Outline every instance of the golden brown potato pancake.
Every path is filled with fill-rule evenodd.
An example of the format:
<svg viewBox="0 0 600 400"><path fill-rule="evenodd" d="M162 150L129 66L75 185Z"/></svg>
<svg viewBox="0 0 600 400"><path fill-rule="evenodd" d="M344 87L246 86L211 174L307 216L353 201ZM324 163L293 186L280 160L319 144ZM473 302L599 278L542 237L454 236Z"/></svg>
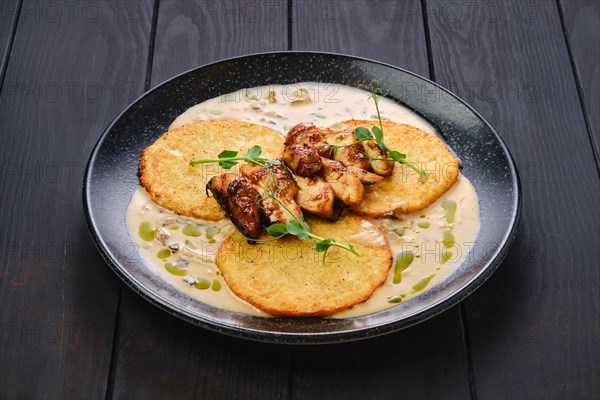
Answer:
<svg viewBox="0 0 600 400"><path fill-rule="evenodd" d="M353 214L346 214L335 223L309 216L306 219L313 233L326 238L333 237L340 243L352 243L363 256L359 257L342 249L332 247L327 254L326 263L322 264L323 253L316 253L314 240L302 241L292 236L265 243L249 244L237 232L228 237L221 245L217 253L216 262L227 284L236 295L260 309L273 315L292 316L326 316L349 308L368 299L374 291L384 283L392 265L392 255L384 234L381 228Z"/></svg>
<svg viewBox="0 0 600 400"><path fill-rule="evenodd" d="M225 214L214 199L206 195L206 184L214 176L227 172L216 164L189 165L189 160L215 158L224 150L236 150L241 155L245 153L254 145L260 145L262 149L262 156L268 158L278 158L283 150L283 136L272 129L263 126L237 121L199 121L167 132L143 152L140 164L140 181L154 202L182 215L209 220L217 220L225 218ZM228 171L237 171L238 166Z"/></svg>
<svg viewBox="0 0 600 400"><path fill-rule="evenodd" d="M383 121L384 141L389 147L407 155L406 159L416 166L426 171L428 179L426 183L417 173L400 163L395 163L392 175L381 182L365 187L363 199L360 205L351 209L356 214L378 218L395 213L408 214L425 208L446 192L458 180L459 166L458 161L439 138L415 127L390 121ZM373 126L380 126L377 120L349 120L334 125L328 128L329 131L353 130L357 127L361 126L370 130Z"/></svg>

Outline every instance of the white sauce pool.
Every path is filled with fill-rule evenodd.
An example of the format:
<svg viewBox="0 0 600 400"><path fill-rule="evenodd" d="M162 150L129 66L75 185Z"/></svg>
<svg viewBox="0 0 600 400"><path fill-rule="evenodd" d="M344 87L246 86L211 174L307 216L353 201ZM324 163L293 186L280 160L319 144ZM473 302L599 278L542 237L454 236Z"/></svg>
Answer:
<svg viewBox="0 0 600 400"><path fill-rule="evenodd" d="M464 261L475 241L479 228L479 202L477 194L468 179L461 175L458 181L450 190L428 207L413 214L403 215L398 219L384 218L370 220L384 228L394 259L387 281L368 301L331 316L338 319L365 315L391 307L418 295L446 279ZM220 242L236 229L227 218L217 223L179 216L153 203L144 189L139 188L134 194L128 207L126 218L131 238L137 244L143 261L156 274L179 290L198 300L223 309L259 316L269 315L234 295L228 288L213 261ZM294 125L301 122L311 122L322 128L349 119L377 119L373 102L368 99L370 93L359 89L334 84L312 83L300 83L289 85L274 85L242 90L206 101L187 110L170 125L171 129L200 120L240 120L267 126L284 134ZM408 109L386 98L380 98L380 109L382 118L415 126L432 134L437 134L432 126ZM140 225L152 230L159 229L158 238L144 240L140 234ZM456 203L454 222L449 222L444 205ZM369 240L369 230L356 233L356 241Z"/></svg>

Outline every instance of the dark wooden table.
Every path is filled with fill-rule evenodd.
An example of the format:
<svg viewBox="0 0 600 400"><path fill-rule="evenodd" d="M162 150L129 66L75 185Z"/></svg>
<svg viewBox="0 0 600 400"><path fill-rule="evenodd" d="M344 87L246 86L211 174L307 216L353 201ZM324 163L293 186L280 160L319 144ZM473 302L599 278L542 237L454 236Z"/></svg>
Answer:
<svg viewBox="0 0 600 400"><path fill-rule="evenodd" d="M361 398L396 399L441 398L519 399L600 398L600 181L599 177L600 113L600 1L522 1L226 1L72 1L0 0L0 398L179 398L268 399ZM386 336L348 344L297 347L256 343L222 336L181 321L147 303L120 282L95 250L83 216L81 193L83 170L93 146L108 123L142 92L181 72L225 57L274 50L319 50L364 56L402 67L439 82L465 99L489 120L509 145L522 177L523 213L516 243L497 272L478 290L459 305L418 326Z"/></svg>

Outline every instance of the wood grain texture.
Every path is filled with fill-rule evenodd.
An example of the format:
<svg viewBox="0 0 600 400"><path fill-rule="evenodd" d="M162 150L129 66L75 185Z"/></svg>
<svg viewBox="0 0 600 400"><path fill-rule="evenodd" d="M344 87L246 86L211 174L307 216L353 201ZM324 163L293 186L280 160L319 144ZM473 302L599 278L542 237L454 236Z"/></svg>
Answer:
<svg viewBox="0 0 600 400"><path fill-rule="evenodd" d="M13 38L13 33L16 27L21 4L21 0L7 0L0 3L0 86L3 80L5 69L8 59Z"/></svg>
<svg viewBox="0 0 600 400"><path fill-rule="evenodd" d="M101 398L105 396L116 312L119 282L95 249L88 232L82 208L81 193L83 170L92 147L108 123L141 91L148 45L150 11L145 3L134 3L135 9L125 10L120 3L97 1L88 10L89 14L82 14L83 3L70 14L59 2L24 1L0 101L1 152L0 233L0 320L1 324L0 359L0 398ZM46 14L54 7L62 14Z"/></svg>
<svg viewBox="0 0 600 400"><path fill-rule="evenodd" d="M289 347L275 346L235 339L216 334L179 320L140 299L129 288L122 293L120 333L112 397L117 398L155 398L278 399L287 398L289 386ZM287 49L287 2L192 2L184 1L160 1L151 81L154 85L191 68L228 57L265 51Z"/></svg>
<svg viewBox="0 0 600 400"><path fill-rule="evenodd" d="M402 1L382 0L372 1L362 0L350 1L302 0L298 1L294 0L292 4L292 50L326 51L352 55L373 59L407 69L423 76L429 76L427 53L420 2L415 0Z"/></svg>
<svg viewBox="0 0 600 400"><path fill-rule="evenodd" d="M523 215L516 242L508 257L488 282L466 300L477 395L481 398L521 399L526 398L599 398L600 390L597 374L600 367L599 285L600 233L599 181L562 29L557 4L553 2L478 2L473 9L451 10L446 2L426 1L436 79L443 85L452 87L488 119L506 141L519 167L523 192Z"/></svg>
<svg viewBox="0 0 600 400"><path fill-rule="evenodd" d="M293 349L292 398L308 399L321 397L339 399L364 398L407 398L469 398L468 374L464 356L458 306L427 322L406 330L383 337L359 343L313 348ZM399 2L387 1L293 1L293 49L329 51L371 58L408 69L423 76L429 76L426 44L420 3L416 1Z"/></svg>
<svg viewBox="0 0 600 400"><path fill-rule="evenodd" d="M593 0L562 0L560 4L563 12L567 38L569 42L574 65L581 91L583 95L583 100L595 148L597 161L598 163L600 144L600 2Z"/></svg>
<svg viewBox="0 0 600 400"><path fill-rule="evenodd" d="M153 86L189 69L226 58L261 52L287 50L287 1L282 0L268 1L253 1L193 2L182 0L161 2L158 20L152 78Z"/></svg>

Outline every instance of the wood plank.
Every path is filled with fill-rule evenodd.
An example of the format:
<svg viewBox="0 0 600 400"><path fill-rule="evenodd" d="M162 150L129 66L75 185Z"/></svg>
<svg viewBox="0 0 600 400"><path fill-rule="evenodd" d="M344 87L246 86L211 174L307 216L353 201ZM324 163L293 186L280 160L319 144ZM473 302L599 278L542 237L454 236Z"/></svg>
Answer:
<svg viewBox="0 0 600 400"><path fill-rule="evenodd" d="M120 334L115 373L113 398L223 398L258 399L269 398L280 399L288 397L289 348L245 341L216 334L179 320L140 299L127 288L123 293L120 316ZM269 50L285 50L287 46L287 5L286 1L266 2L191 2L183 0L160 2L151 82L155 85L188 69L228 57Z"/></svg>
<svg viewBox="0 0 600 400"><path fill-rule="evenodd" d="M458 307L454 307L441 315L415 327L379 338L359 343L313 348L296 348L293 353L292 397L300 399L320 398L429 398L469 398L468 374L463 349ZM375 59L408 69L425 77L429 76L427 53L420 2L416 1L353 1L301 2L293 1L293 49L338 52Z"/></svg>
<svg viewBox="0 0 600 400"><path fill-rule="evenodd" d="M24 2L1 96L0 117L1 147L0 236L0 319L1 323L0 358L0 398L103 398L106 392L119 286L119 281L103 261L94 247L86 226L81 199L83 170L92 147L105 127L142 89L148 45L151 11L147 3L121 3L97 1L88 6L75 2L43 2L34 0Z"/></svg>
<svg viewBox="0 0 600 400"><path fill-rule="evenodd" d="M560 5L563 12L565 27L579 86L583 96L583 100L596 152L596 158L598 163L600 144L600 2L593 0L561 0Z"/></svg>
<svg viewBox="0 0 600 400"><path fill-rule="evenodd" d="M4 73L13 39L13 33L15 29L20 9L21 1L19 0L7 0L0 3L0 85L2 84Z"/></svg>
<svg viewBox="0 0 600 400"><path fill-rule="evenodd" d="M436 79L443 85L451 86L488 119L506 141L520 169L523 193L523 215L516 244L503 264L486 284L465 301L467 311L477 395L481 398L599 398L600 388L597 373L600 368L599 284L600 232L599 182L556 2L503 2L485 1L450 5L440 1L427 1L427 11Z"/></svg>
<svg viewBox="0 0 600 400"><path fill-rule="evenodd" d="M407 69L425 77L429 76L427 52L420 1L414 0L400 1L386 0L368 1L364 0L350 1L342 1L294 0L291 7L293 12L292 50L320 51L341 53L373 59Z"/></svg>

